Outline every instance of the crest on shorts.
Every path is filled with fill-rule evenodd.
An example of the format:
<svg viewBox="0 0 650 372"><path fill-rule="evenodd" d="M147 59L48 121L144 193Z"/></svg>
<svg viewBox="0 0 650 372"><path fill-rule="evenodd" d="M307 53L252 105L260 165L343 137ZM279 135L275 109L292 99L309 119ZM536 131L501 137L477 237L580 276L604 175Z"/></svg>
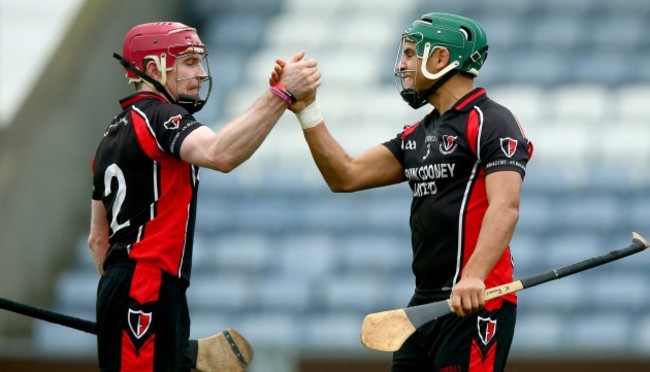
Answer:
<svg viewBox="0 0 650 372"><path fill-rule="evenodd" d="M518 141L508 137L504 138L500 138L500 145L501 149L505 155L509 158L513 156L515 152L517 147Z"/></svg>
<svg viewBox="0 0 650 372"><path fill-rule="evenodd" d="M459 136L443 135L441 138L442 142L439 146L439 151L444 155L448 155L452 153L456 148L457 147L457 143L455 142L458 137Z"/></svg>
<svg viewBox="0 0 650 372"><path fill-rule="evenodd" d="M177 129L179 128L182 117L181 113L171 117L166 121L163 124L166 129Z"/></svg>
<svg viewBox="0 0 650 372"><path fill-rule="evenodd" d="M151 324L152 318L152 313L150 312L146 313L140 310L136 311L128 308L128 324L131 331L136 338L139 339L147 332Z"/></svg>
<svg viewBox="0 0 650 372"><path fill-rule="evenodd" d="M497 321L490 318L484 318L479 316L477 319L477 323L478 333L480 338L484 345L488 344L496 333Z"/></svg>

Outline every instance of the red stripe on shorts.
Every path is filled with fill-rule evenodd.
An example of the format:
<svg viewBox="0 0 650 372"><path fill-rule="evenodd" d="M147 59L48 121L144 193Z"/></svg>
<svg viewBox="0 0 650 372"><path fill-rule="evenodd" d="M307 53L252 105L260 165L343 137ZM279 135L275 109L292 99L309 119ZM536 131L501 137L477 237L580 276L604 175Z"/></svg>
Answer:
<svg viewBox="0 0 650 372"><path fill-rule="evenodd" d="M495 342L490 346L485 355L483 355L482 351L480 346L476 340L472 340L472 344L470 357L469 372L493 372L498 344Z"/></svg>

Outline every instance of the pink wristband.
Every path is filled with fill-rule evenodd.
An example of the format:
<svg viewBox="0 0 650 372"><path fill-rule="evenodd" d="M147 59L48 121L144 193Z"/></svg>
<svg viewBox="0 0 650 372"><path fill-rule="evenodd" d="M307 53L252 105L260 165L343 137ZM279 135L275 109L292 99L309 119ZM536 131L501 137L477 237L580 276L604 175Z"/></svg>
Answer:
<svg viewBox="0 0 650 372"><path fill-rule="evenodd" d="M277 88L277 87L274 86L270 88L270 90L271 92L283 100L288 104L290 105L293 103L292 102L288 95L287 96L284 92Z"/></svg>
<svg viewBox="0 0 650 372"><path fill-rule="evenodd" d="M286 101L291 105L297 101L295 97L289 90L287 90L281 82L278 82L274 85L273 85L271 89L274 93L282 98Z"/></svg>

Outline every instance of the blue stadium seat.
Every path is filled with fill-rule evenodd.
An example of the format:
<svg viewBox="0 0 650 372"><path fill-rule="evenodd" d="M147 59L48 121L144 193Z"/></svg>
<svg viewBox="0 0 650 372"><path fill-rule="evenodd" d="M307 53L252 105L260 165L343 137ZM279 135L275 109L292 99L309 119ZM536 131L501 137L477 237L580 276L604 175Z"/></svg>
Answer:
<svg viewBox="0 0 650 372"><path fill-rule="evenodd" d="M315 284L311 281L305 280L298 274L288 274L282 275L266 275L256 283L257 297L261 310L266 312L281 311L286 311L290 313L299 314L304 312L315 306L314 297L314 288Z"/></svg>
<svg viewBox="0 0 650 372"><path fill-rule="evenodd" d="M538 122L546 117L548 113L548 108L544 102L547 96L546 91L535 85L529 85L513 84L511 85L499 85L488 88L488 96L497 102L509 108L514 115L518 118L527 134L534 142L534 135L532 132ZM481 75L480 80L484 77L483 70L481 70Z"/></svg>
<svg viewBox="0 0 650 372"><path fill-rule="evenodd" d="M586 19L593 14L602 2L590 0L574 0L570 1L560 0L530 1L532 8L532 13L537 15L537 17L552 18L556 16L568 15L573 17L578 20Z"/></svg>
<svg viewBox="0 0 650 372"><path fill-rule="evenodd" d="M610 111L608 104L611 100L610 91L605 87L592 81L598 81L592 77L584 79L585 84L565 85L557 87L550 93L550 113L559 123L571 123L572 126L585 124L591 128L602 123L609 119L608 115ZM577 75L580 76L585 71L582 65Z"/></svg>
<svg viewBox="0 0 650 372"><path fill-rule="evenodd" d="M597 18L591 21L590 36L589 40L593 41L592 48L602 50L606 54L607 52L615 54L626 54L635 50L645 37L644 26L647 21L647 15L630 12L619 12L615 17L610 14L604 15L601 19Z"/></svg>
<svg viewBox="0 0 650 372"><path fill-rule="evenodd" d="M520 35L523 42L528 43L534 47L549 51L554 50L558 53L564 53L582 47L587 37L585 30L586 24L585 19L569 14L559 14L552 17L541 17L530 24L521 25L528 31ZM499 43L501 39L496 39Z"/></svg>
<svg viewBox="0 0 650 372"><path fill-rule="evenodd" d="M223 311L240 312L256 308L257 304L255 283L255 279L242 275L237 275L234 273L226 273L228 274L197 275L192 278L192 282L187 292L189 306L200 311Z"/></svg>
<svg viewBox="0 0 650 372"><path fill-rule="evenodd" d="M602 312L596 311L592 313L584 313L576 314L567 326L565 335L567 339L566 347L579 351L589 350L612 353L625 351L631 344L631 332L634 326L630 317L623 312L618 311L610 312Z"/></svg>
<svg viewBox="0 0 650 372"><path fill-rule="evenodd" d="M578 231L572 232L565 232L545 237L541 244L544 258L546 263L550 269L560 267L603 254L612 249L605 246L606 243L594 232L585 231L580 229L575 229Z"/></svg>
<svg viewBox="0 0 650 372"><path fill-rule="evenodd" d="M515 276L519 278L535 274L550 269L542 266L544 265L539 263L543 262L544 249L543 244L541 244L542 239L535 234L527 234L520 231L513 236L510 246L515 266Z"/></svg>
<svg viewBox="0 0 650 372"><path fill-rule="evenodd" d="M522 28L526 26L523 19L514 17L508 12L506 13L490 13L480 16L479 22L483 27L488 37L488 42L490 49L488 56L486 67L492 63L492 54L499 54L497 53L492 53L492 50L507 50L517 47L524 42L522 39L527 35L521 32Z"/></svg>
<svg viewBox="0 0 650 372"><path fill-rule="evenodd" d="M94 315L98 282L100 277L98 273L93 271L84 270L82 271L69 271L62 274L58 279L56 283L55 296L58 305L83 310L89 308Z"/></svg>
<svg viewBox="0 0 650 372"><path fill-rule="evenodd" d="M606 310L616 311L622 309L631 312L646 310L650 307L650 292L648 292L648 288L650 281L648 277L649 269L644 272L631 272L627 263L636 258L633 256L610 264L610 268L617 268L613 270L606 271L599 275L594 272L593 279L589 281L589 285L585 290L585 307Z"/></svg>
<svg viewBox="0 0 650 372"><path fill-rule="evenodd" d="M546 283L523 291L518 294L519 300L519 307L522 312L538 311L551 313L560 313L572 311L580 308L585 296L584 292L588 285L579 274ZM549 268L547 271L553 268Z"/></svg>
<svg viewBox="0 0 650 372"><path fill-rule="evenodd" d="M628 228L639 233L647 239L650 234L650 230L648 226L648 221L650 221L650 191L647 195L636 198L633 198L626 212L625 212L628 217Z"/></svg>
<svg viewBox="0 0 650 372"><path fill-rule="evenodd" d="M527 311L521 308L518 310L517 323L515 330L515 339L517 340L512 347L513 352L535 352L555 350L562 346L563 340L567 336L565 331L567 324L562 315L557 312L545 312L533 310Z"/></svg>
<svg viewBox="0 0 650 372"><path fill-rule="evenodd" d="M571 61L570 67L571 75L569 81L575 83L596 83L614 87L633 82L636 80L636 74L630 72L629 64L633 62L633 51L629 54L626 52L613 52L606 47L601 47L591 52L581 54Z"/></svg>
<svg viewBox="0 0 650 372"><path fill-rule="evenodd" d="M246 12L227 12L227 13L209 18L203 32L205 40L204 41L208 46L209 51L211 45L225 53L231 49L245 51L252 51L260 46L265 27L268 19L263 14Z"/></svg>
<svg viewBox="0 0 650 372"><path fill-rule="evenodd" d="M300 326L304 328L304 334L303 339L306 347L317 349L325 348L332 350L351 352L359 352L364 350L360 340L360 329L364 315L363 313L355 313L336 311L324 313L316 313L305 318Z"/></svg>
<svg viewBox="0 0 650 372"><path fill-rule="evenodd" d="M311 234L309 233L298 233L291 235L282 236L274 242L274 254L275 258L272 263L271 272L280 275L292 275L299 280L308 280L327 276L334 272L338 264L338 257L333 238L328 236L325 232Z"/></svg>
<svg viewBox="0 0 650 372"><path fill-rule="evenodd" d="M305 338L301 336L302 329L302 325L298 318L294 314L287 312L263 312L249 316L239 316L232 321L230 326L238 330L238 332L245 336L249 342L257 348L264 349L299 349Z"/></svg>
<svg viewBox="0 0 650 372"><path fill-rule="evenodd" d="M529 233L542 232L546 230L549 224L551 224L553 216L553 208L545 195L538 195L534 196L522 196L522 199L520 203L519 220L517 224L517 230L527 234ZM534 181L526 179L524 184L526 185Z"/></svg>
<svg viewBox="0 0 650 372"><path fill-rule="evenodd" d="M511 61L507 73L504 73L504 83L531 84L547 87L571 80L570 79L571 72L569 68L570 60L562 55L556 54L550 49L535 48L533 45L530 50L516 50L512 51L502 58L506 61ZM513 64L512 61L517 61Z"/></svg>
<svg viewBox="0 0 650 372"><path fill-rule="evenodd" d="M227 272L232 271L251 276L261 274L269 264L273 250L268 236L253 232L239 233L224 234L214 240L213 255L214 263L217 271L222 272Z"/></svg>
<svg viewBox="0 0 650 372"><path fill-rule="evenodd" d="M415 278L409 268L408 272L402 273L393 277L390 282L386 286L386 291L384 295L386 298L386 308L382 310L385 310L399 308L407 306L415 291Z"/></svg>
<svg viewBox="0 0 650 372"><path fill-rule="evenodd" d="M468 16L473 18L480 19L482 14L509 14L514 17L517 18L527 19L533 7L534 1L528 0L520 0L515 2L506 0L493 0L489 2L477 2L469 3L472 5L466 5L467 7Z"/></svg>
<svg viewBox="0 0 650 372"><path fill-rule="evenodd" d="M640 352L641 356L647 354L650 350L650 315L644 315L638 319L638 320L635 324L634 329L632 333L631 343L630 347L634 350Z"/></svg>
<svg viewBox="0 0 650 372"><path fill-rule="evenodd" d="M394 234L385 234L365 232L360 232L356 233L350 233L338 240L339 249L341 250L341 267L343 271L348 273L369 272L380 273L388 275L396 271L408 271L412 260L412 251L409 240L402 239Z"/></svg>
<svg viewBox="0 0 650 372"><path fill-rule="evenodd" d="M591 230L595 232L606 232L614 230L618 227L618 222L623 212L617 198L611 195L590 196L572 195L568 195L561 204L561 210L557 210L555 223L564 226L569 229L574 228L587 231Z"/></svg>
<svg viewBox="0 0 650 372"><path fill-rule="evenodd" d="M384 276L377 274L373 275L369 274L346 274L328 278L322 282L321 286L322 290L321 292L325 309L331 311L351 311L368 312L377 311L389 307L390 303L387 293L387 288L390 284L390 277Z"/></svg>
<svg viewBox="0 0 650 372"><path fill-rule="evenodd" d="M243 14L249 14L252 16L260 16L269 17L280 10L285 0L249 0L245 1L231 0L221 0L217 1L207 0L191 0L192 4L190 8L193 16L203 21L208 20L214 17L224 14L229 14L233 12L239 12Z"/></svg>
<svg viewBox="0 0 650 372"><path fill-rule="evenodd" d="M35 325L33 333L34 349L31 353L62 357L84 357L88 355L95 355L97 346L97 338L96 336L56 324L43 322Z"/></svg>

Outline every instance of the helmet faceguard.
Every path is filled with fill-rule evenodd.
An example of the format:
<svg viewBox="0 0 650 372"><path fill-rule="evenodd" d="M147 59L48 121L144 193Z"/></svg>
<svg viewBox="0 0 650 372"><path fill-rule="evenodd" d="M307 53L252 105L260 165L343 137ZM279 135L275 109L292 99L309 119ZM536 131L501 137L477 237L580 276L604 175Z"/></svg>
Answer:
<svg viewBox="0 0 650 372"><path fill-rule="evenodd" d="M145 82L163 94L169 100L184 107L191 113L199 111L207 100L211 91L212 82L210 74L209 64L207 60L207 48L201 41L195 29L178 22L156 22L142 24L134 27L127 32L123 44L123 57L116 54L113 55L124 66L129 83ZM176 83L189 79L197 79L197 83L202 91L196 96L184 94L179 94L178 99L173 99L165 87L167 80L167 72L172 71L178 60L199 53L207 75L203 76L177 77ZM146 65L149 61L153 61L161 72L161 79L157 80L146 74ZM208 83L206 88L204 82ZM205 94L205 98L201 97Z"/></svg>
<svg viewBox="0 0 650 372"><path fill-rule="evenodd" d="M427 101L428 97L457 72L461 71L476 77L487 56L487 40L484 30L476 21L457 15L442 13L428 13L417 20L403 33L395 65L395 81L404 100L416 109L424 105ZM435 73L430 72L427 67L427 62L435 50L443 47L449 52L450 58L449 64L439 72ZM416 55L421 61L419 70L401 70L406 42L414 42ZM431 87L422 92L415 90L415 83L420 74L430 80L437 80ZM407 73L412 73L414 82L409 86L405 85L404 78Z"/></svg>

